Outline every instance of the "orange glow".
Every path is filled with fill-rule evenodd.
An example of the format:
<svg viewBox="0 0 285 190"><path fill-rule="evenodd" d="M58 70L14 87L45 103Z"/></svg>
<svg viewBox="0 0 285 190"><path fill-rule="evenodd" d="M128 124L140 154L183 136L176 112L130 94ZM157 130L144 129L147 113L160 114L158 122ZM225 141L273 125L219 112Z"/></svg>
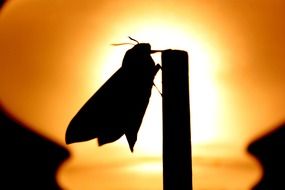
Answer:
<svg viewBox="0 0 285 190"><path fill-rule="evenodd" d="M69 190L94 189L104 189L108 190L127 189L137 190L142 189L155 190L162 189L162 132L161 95L153 88L151 99L140 130L133 155L128 150L127 143L124 136L114 143L98 147L96 140L66 146L64 141L65 131L69 121L88 98L120 67L125 51L133 46L111 46L112 43L128 42L128 35L143 43L150 43L153 49L178 49L185 50L189 53L190 96L194 189L230 189L234 186L238 189L249 189L260 177L260 166L245 151L247 145L255 136L270 129L285 118L285 82L284 52L285 46L284 1L235 1L219 0L215 1L169 0L143 1L119 0L115 1L65 0L58 1L42 0L12 0L5 6L0 15L0 87L0 102L18 118L36 131L70 150L72 157L59 168L57 177L59 184ZM161 72L155 77L155 84L161 88ZM160 64L160 53L152 55L156 62Z"/></svg>

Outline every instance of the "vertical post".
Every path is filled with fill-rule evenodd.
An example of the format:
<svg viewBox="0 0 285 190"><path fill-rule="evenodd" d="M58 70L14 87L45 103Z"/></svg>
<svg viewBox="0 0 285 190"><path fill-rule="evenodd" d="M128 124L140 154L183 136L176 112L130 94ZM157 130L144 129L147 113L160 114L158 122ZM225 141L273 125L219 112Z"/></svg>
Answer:
<svg viewBox="0 0 285 190"><path fill-rule="evenodd" d="M178 50L167 50L162 53L162 82L163 104L163 190L192 190L192 169L191 146L190 121L189 83L188 80L188 56L187 52Z"/></svg>

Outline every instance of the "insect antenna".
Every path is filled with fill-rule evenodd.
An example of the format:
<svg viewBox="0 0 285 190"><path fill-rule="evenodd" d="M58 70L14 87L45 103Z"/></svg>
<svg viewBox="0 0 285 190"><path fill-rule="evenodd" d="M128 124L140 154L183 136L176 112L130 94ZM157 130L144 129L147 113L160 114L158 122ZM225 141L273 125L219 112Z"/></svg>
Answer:
<svg viewBox="0 0 285 190"><path fill-rule="evenodd" d="M129 43L114 43L110 45L116 46L125 45L135 45L137 44Z"/></svg>
<svg viewBox="0 0 285 190"><path fill-rule="evenodd" d="M110 44L114 46L127 45L131 45L136 46L134 45L140 44L138 41L133 38L129 36L128 37L129 39L137 43L137 44L127 42L125 43L116 43Z"/></svg>
<svg viewBox="0 0 285 190"><path fill-rule="evenodd" d="M137 44L140 44L138 41L133 38L129 36L128 36L130 40L137 42Z"/></svg>

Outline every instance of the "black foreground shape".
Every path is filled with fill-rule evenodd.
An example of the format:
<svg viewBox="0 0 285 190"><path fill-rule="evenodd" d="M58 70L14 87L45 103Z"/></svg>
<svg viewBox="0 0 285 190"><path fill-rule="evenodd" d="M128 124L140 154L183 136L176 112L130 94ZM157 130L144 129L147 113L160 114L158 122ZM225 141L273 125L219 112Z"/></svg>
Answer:
<svg viewBox="0 0 285 190"><path fill-rule="evenodd" d="M1 163L1 176L0 180L1 184L0 189L16 189L39 190L61 190L63 189L56 179L57 170L62 163L69 158L70 154L68 150L58 144L28 129L28 127L8 113L0 103L0 131L1 155L0 159Z"/></svg>
<svg viewBox="0 0 285 190"><path fill-rule="evenodd" d="M122 65L106 82L83 106L72 119L67 128L66 133L66 144L85 141L97 138L99 146L115 141L125 134L129 145L129 147L132 152L137 139L137 135L151 95L151 91L153 84L153 80L157 72L160 68L160 65L156 65L150 55L152 53L150 44L141 43L136 45L127 51L124 57Z"/></svg>
<svg viewBox="0 0 285 190"><path fill-rule="evenodd" d="M263 174L260 180L251 190L281 190L285 189L284 173L285 169L285 123L283 123L277 127L273 130L267 133L256 139L247 146L247 151L257 159L262 166Z"/></svg>

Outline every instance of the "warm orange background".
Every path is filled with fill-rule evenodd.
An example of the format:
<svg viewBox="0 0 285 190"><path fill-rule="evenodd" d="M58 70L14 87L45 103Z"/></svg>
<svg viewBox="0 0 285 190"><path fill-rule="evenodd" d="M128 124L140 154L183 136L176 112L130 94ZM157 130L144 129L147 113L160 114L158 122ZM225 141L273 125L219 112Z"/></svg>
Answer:
<svg viewBox="0 0 285 190"><path fill-rule="evenodd" d="M248 189L260 179L260 168L253 158L245 153L246 146L257 136L271 129L285 119L285 66L284 62L285 48L285 2L281 0L239 0L204 0L200 1L158 0L153 1L147 0L104 0L9 0L0 14L0 101L10 112L30 126L33 130L66 147L71 151L72 157L60 167L57 178L61 186L69 190L97 189L112 190L127 189L138 190L142 189L155 190L162 189L161 149L161 97L154 88L149 106L140 131L134 154L130 153L124 137L117 142L98 148L96 140L66 146L64 142L65 130L70 120L87 99L120 67L124 52L132 46L111 47L111 43L129 42L127 36L131 36L141 42L151 43L153 49L161 49L174 48L188 51L190 66L190 90L193 148L194 189ZM155 81L160 86L160 72ZM159 63L159 54L153 57Z"/></svg>

